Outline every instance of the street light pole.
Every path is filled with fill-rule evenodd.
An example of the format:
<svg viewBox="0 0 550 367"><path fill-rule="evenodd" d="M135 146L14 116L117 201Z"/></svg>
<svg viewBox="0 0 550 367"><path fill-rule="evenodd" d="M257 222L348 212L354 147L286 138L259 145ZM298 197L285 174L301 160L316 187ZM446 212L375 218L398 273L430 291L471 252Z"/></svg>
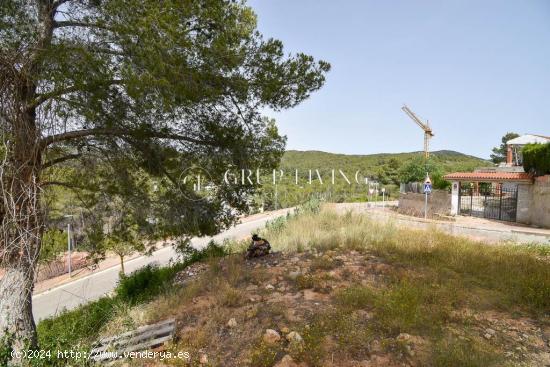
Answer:
<svg viewBox="0 0 550 367"><path fill-rule="evenodd" d="M73 276L72 275L72 266L71 261L72 263L71 254L71 240L70 227L70 223L67 224L67 229L68 237L67 235L68 251L68 267L69 277Z"/></svg>
<svg viewBox="0 0 550 367"><path fill-rule="evenodd" d="M65 218L69 218L69 221L67 225L67 236L68 256L68 269L69 277L72 277L72 267L71 248L71 233L70 218L74 217L72 216L74 215L65 215Z"/></svg>

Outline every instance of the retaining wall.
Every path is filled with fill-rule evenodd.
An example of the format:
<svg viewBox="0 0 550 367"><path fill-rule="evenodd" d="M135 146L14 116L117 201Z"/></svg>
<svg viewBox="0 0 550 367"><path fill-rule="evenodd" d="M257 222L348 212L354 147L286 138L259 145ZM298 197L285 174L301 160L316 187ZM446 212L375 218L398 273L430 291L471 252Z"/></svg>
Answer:
<svg viewBox="0 0 550 367"><path fill-rule="evenodd" d="M532 185L522 184L518 185L518 197L517 222L539 226L539 227L550 228L550 175L536 177Z"/></svg>
<svg viewBox="0 0 550 367"><path fill-rule="evenodd" d="M424 194L416 193L401 193L399 199L399 204L398 211L404 214L418 216L424 216L425 196ZM437 214L440 215L450 215L451 209L451 194L445 190L434 190L428 197L428 216L432 217Z"/></svg>

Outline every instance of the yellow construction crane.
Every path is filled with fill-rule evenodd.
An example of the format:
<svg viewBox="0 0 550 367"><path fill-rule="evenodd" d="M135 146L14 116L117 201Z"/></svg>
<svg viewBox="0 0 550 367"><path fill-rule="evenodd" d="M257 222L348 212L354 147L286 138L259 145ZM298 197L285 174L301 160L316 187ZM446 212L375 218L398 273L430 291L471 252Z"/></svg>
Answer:
<svg viewBox="0 0 550 367"><path fill-rule="evenodd" d="M418 118L406 105L403 105L402 110L418 125L423 129L424 133L424 148L425 158L428 159L429 157L429 142L430 138L434 136L433 132L429 125L427 120L425 123Z"/></svg>

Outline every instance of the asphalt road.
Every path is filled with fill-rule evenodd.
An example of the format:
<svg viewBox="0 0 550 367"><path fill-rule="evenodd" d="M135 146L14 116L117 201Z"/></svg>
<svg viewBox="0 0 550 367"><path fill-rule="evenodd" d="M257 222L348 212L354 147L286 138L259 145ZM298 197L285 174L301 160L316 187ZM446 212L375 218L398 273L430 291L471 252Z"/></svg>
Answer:
<svg viewBox="0 0 550 367"><path fill-rule="evenodd" d="M119 277L120 265L97 272L69 283L64 284L33 296L33 313L36 323L40 320L57 314L66 309L70 310L80 305L97 299L112 291L115 287ZM220 242L227 238L240 238L248 235L256 229L263 227L268 220L285 214L287 212L278 212L276 213L268 213L258 219L247 221L217 235L213 239ZM170 245L154 252L152 256L143 256L125 262L125 272L129 273L148 264L155 263L161 265L168 264L171 259L176 257L176 253ZM197 249L204 247L212 238L194 238L191 243Z"/></svg>

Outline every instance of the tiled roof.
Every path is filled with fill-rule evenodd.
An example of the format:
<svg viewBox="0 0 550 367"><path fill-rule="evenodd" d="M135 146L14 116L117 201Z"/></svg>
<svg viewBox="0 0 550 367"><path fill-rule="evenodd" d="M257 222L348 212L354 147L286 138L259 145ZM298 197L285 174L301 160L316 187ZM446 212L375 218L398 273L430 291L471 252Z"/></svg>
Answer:
<svg viewBox="0 0 550 367"><path fill-rule="evenodd" d="M532 177L530 174L523 172L456 172L444 176L445 179L450 181L455 180L488 181L532 181Z"/></svg>

